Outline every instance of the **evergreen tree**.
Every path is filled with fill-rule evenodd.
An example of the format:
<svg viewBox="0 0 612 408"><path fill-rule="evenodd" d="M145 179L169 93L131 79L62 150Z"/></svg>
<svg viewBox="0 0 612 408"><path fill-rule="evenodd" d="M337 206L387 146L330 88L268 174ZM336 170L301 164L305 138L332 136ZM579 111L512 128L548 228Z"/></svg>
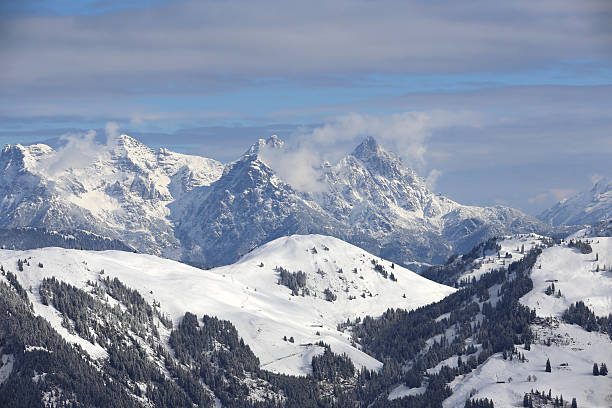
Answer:
<svg viewBox="0 0 612 408"><path fill-rule="evenodd" d="M599 368L597 364L598 363L594 363L593 365L593 369L592 371L594 376L599 376L600 372L599 374Z"/></svg>
<svg viewBox="0 0 612 408"><path fill-rule="evenodd" d="M551 360L547 359L546 366L546 372L551 372L551 366L550 361Z"/></svg>
<svg viewBox="0 0 612 408"><path fill-rule="evenodd" d="M602 362L599 371L599 375L606 376L608 375L608 370L606 364Z"/></svg>
<svg viewBox="0 0 612 408"><path fill-rule="evenodd" d="M571 407L572 408L577 408L577 403L576 398L572 398Z"/></svg>

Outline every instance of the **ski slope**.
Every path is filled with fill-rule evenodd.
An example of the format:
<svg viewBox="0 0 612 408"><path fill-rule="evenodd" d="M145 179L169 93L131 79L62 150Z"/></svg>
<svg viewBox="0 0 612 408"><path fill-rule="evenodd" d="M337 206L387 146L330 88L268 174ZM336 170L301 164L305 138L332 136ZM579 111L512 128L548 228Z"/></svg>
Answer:
<svg viewBox="0 0 612 408"><path fill-rule="evenodd" d="M390 307L413 308L436 301L453 292L452 288L430 281L404 268L392 264L338 239L319 235L282 237L253 251L233 265L207 270L203 270L155 256L116 251L100 252L47 248L24 251L0 250L0 265L15 273L34 305L36 313L48 319L68 341L79 344L95 358L104 358L106 353L100 346L71 335L61 326L61 318L53 308L41 304L38 294L38 288L43 278L52 276L86 290L88 280L95 281L102 277L116 277L129 287L136 289L151 303L160 302L162 312L169 314L176 325L187 310L200 316L207 314L232 321L241 336L259 358L263 368L280 373L303 375L311 371L310 360L323 349L313 344L319 340L329 344L334 352L348 354L358 367L379 368L383 364L351 345L350 333L338 331L337 324L364 315L379 315ZM275 267L282 267L292 272L303 271L306 275L306 286L310 295L292 296L290 288L278 284L279 275ZM374 269L373 261L395 276L396 281L384 277ZM23 272L17 271L17 259L27 259ZM326 288L337 297L334 301L326 301ZM283 340L283 336L295 338L293 343Z"/></svg>

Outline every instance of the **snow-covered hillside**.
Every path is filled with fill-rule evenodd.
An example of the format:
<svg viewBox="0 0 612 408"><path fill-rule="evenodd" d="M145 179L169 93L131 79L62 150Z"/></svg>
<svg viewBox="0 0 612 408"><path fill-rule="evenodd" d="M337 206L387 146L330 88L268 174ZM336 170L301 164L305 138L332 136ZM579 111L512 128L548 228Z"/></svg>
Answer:
<svg viewBox="0 0 612 408"><path fill-rule="evenodd" d="M496 240L497 248L486 251L484 255L478 258L468 265L463 272L459 274L455 281L458 283L478 279L483 275L497 269L508 266L513 262L522 259L527 252L540 243L541 239L546 237L535 234L518 234L500 238Z"/></svg>
<svg viewBox="0 0 612 408"><path fill-rule="evenodd" d="M612 218L608 218L600 221L592 225L578 231L570 235L568 238L580 239L596 237L612 237Z"/></svg>
<svg viewBox="0 0 612 408"><path fill-rule="evenodd" d="M612 407L612 379L608 376L593 376L592 371L593 364L612 363L612 341L608 335L595 332L588 332L579 326L566 323L561 317L571 304L581 301L598 316L607 316L612 313L612 272L603 269L612 266L612 238L596 237L589 239L593 252L585 254L575 248L568 247L567 242L545 249L538 258L531 273L534 289L521 298L521 302L536 311L537 321L532 327L536 337L528 350L523 345L515 347L519 353L524 354L526 361L503 359L500 353L494 355L474 371L464 376L457 377L451 384L453 395L444 402L445 407L461 407L470 394L474 394L474 398L492 398L496 406L508 407L517 406L523 400L524 394L536 390L547 393L550 389L553 397L563 395L567 404L575 396L579 407ZM501 241L504 247L510 250L516 260L516 246L529 243L530 239L519 238ZM547 358L551 364L551 372L545 371Z"/></svg>
<svg viewBox="0 0 612 408"><path fill-rule="evenodd" d="M229 320L260 359L263 369L290 374L304 374L310 371L310 359L324 349L313 344L322 341L330 345L334 352L348 354L356 365L376 369L382 364L352 345L350 333L338 331L338 324L357 317L380 314L390 307L413 308L436 301L453 292L451 288L429 281L410 271L374 256L352 245L331 237L310 235L281 238L253 251L233 265L209 270L203 270L153 256L117 251L96 252L48 248L25 251L0 251L0 264L7 270L16 271L19 258L28 261L16 275L23 287L31 289L28 296L33 303L36 313L46 318L70 341L78 343L93 356L104 357L104 349L68 333L61 325L60 315L50 306L42 305L38 290L42 278L54 276L79 288L87 288L87 281L97 281L102 277L116 277L126 285L137 290L151 303L161 302L161 312L169 314L175 323L188 311L201 315L206 314ZM295 296L291 288L280 284L280 268L295 273L302 271L306 277Z"/></svg>
<svg viewBox="0 0 612 408"><path fill-rule="evenodd" d="M523 303L534 309L539 316L546 316L559 317L573 303L582 301L599 316L606 316L612 313L612 252L612 238L606 237L588 238L593 252L586 254L581 253L578 249L570 248L565 244L555 246L544 251L538 260L538 264L532 275L534 290L523 298ZM561 296L547 296L544 291L553 282L556 290L561 292Z"/></svg>
<svg viewBox="0 0 612 408"><path fill-rule="evenodd" d="M463 252L491 236L522 232L548 232L551 227L512 208L464 206L431 191L425 181L395 155L386 151L372 138L368 138L336 164L322 164L322 190L315 193L299 190L279 177L261 154L262 149L283 149L283 143L276 137L258 141L234 162L224 165L211 159L174 153L162 148L156 152L127 135L122 135L110 146L88 161L86 157L67 166L61 152L42 144L5 146L0 156L0 228L35 227L57 230L79 229L121 240L137 250L201 266L228 265L253 249L282 236L314 233L335 236L382 257L404 265L414 262L443 262L452 252Z"/></svg>
<svg viewBox="0 0 612 408"><path fill-rule="evenodd" d="M601 179L597 182L588 190L579 193L569 198L563 200L541 213L538 218L552 225L591 225L605 219L612 218L612 180Z"/></svg>

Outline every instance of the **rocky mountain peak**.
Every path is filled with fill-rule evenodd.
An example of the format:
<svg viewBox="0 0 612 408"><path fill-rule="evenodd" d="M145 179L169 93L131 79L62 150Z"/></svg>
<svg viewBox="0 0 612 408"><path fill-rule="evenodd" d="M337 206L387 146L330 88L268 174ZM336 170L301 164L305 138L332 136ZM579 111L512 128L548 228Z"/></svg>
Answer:
<svg viewBox="0 0 612 408"><path fill-rule="evenodd" d="M256 142L252 145L249 148L243 155L259 154L262 149L264 148L281 149L284 145L284 141L280 139L275 133L266 139L261 138Z"/></svg>
<svg viewBox="0 0 612 408"><path fill-rule="evenodd" d="M356 147L350 155L362 162L367 169L372 173L391 179L399 179L402 175L402 164L399 158L395 155L384 150L376 140L372 136L368 136L365 140Z"/></svg>
<svg viewBox="0 0 612 408"><path fill-rule="evenodd" d="M10 168L17 171L26 170L33 170L36 166L38 161L54 152L54 151L50 146L43 144L37 144L26 146L19 144L13 145L5 145L0 154L0 169L6 171Z"/></svg>
<svg viewBox="0 0 612 408"><path fill-rule="evenodd" d="M374 137L368 136L353 150L352 155L360 159L364 159L381 153L383 150Z"/></svg>
<svg viewBox="0 0 612 408"><path fill-rule="evenodd" d="M225 166L214 160L162 150L154 151L130 136L120 135L104 156L85 167L65 173L62 178L49 183L36 172L29 172L27 162L32 161L32 170L48 154L53 157L53 149L37 145L5 148L0 158L0 209L7 215L0 223L0 227L34 226L48 228L77 228L120 239L139 250L206 266L226 264L259 245L278 237L291 234L322 233L345 239L368 250L405 264L411 261L443 261L450 252L469 248L492 234L539 230L540 225L519 214L504 216L500 209L461 206L449 200L442 200L429 191L422 180L395 155L386 151L371 137L366 138L356 149L337 164L323 163L325 191L314 193L298 191L275 174L274 167L266 164L259 154L262 148L282 149L284 143L276 136L258 140L239 160ZM516 217L526 220L517 227Z"/></svg>

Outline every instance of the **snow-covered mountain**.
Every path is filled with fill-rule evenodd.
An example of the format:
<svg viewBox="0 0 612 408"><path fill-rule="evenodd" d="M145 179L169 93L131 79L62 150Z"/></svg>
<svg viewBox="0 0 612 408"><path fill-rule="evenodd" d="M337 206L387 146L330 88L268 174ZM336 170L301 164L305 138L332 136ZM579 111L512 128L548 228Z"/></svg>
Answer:
<svg viewBox="0 0 612 408"><path fill-rule="evenodd" d="M352 245L331 237L316 235L281 237L257 249L234 264L208 270L203 270L154 256L118 251L80 251L56 248L47 248L24 251L0 250L0 264L7 270L14 270L20 259L28 261L16 275L19 282L24 288L34 288L27 296L33 304L35 313L50 321L60 333L65 333L58 313L50 306L42 304L38 291L43 279L53 277L81 289L88 289L88 282L97 282L104 278L117 278L128 287L138 290L148 302L161 304L161 309L176 325L187 311L200 315L205 314L228 320L237 328L239 334L260 360L262 369L288 374L303 375L312 372L310 359L324 350L314 343L322 341L338 354L347 354L356 366L376 370L383 364L362 352L352 341L350 334L338 331L338 325L349 319L379 314L392 307L411 309L439 300L455 290L428 280L411 271L370 254ZM67 340L75 342L95 356L105 356L104 345L66 335ZM291 282L298 273L303 275L293 287ZM287 274L285 280L281 275L281 268ZM294 339L290 343L284 337Z"/></svg>
<svg viewBox="0 0 612 408"><path fill-rule="evenodd" d="M512 208L464 206L431 191L423 179L394 155L382 149L373 138L368 138L337 164L325 164L321 181L326 188L312 193L299 191L278 176L260 153L263 148L283 149L283 142L275 137L258 141L237 160L224 166L215 160L170 152L164 148L155 152L129 136L123 135L105 152L87 164L63 168L56 151L45 145L5 146L0 157L0 227L9 228L29 226L57 230L81 229L120 240L140 251L203 266L230 264L256 247L282 236L315 233L335 236L397 263L407 265L413 262L443 262L451 252L462 252L490 236L520 232L548 232L551 227Z"/></svg>
<svg viewBox="0 0 612 408"><path fill-rule="evenodd" d="M573 238L603 237L612 237L612 218L608 219L605 219L594 224L569 236Z"/></svg>
<svg viewBox="0 0 612 408"><path fill-rule="evenodd" d="M12 145L5 146L0 156L0 211L3 215L0 222L2 228L25 227L40 227L56 231L79 229L118 239L141 251L178 259L182 256L180 242L174 234L174 225L168 204L180 202L185 193L195 188L208 185L221 175L223 165L215 160L175 153L162 149L156 152L130 137L122 134L107 152L83 166L62 168L58 153L47 145L41 144L28 146Z"/></svg>
<svg viewBox="0 0 612 408"><path fill-rule="evenodd" d="M81 403L95 406L266 407L370 406L375 408L415 406L463 407L467 401L492 400L496 407L522 406L524 399L539 407L569 405L574 397L579 407L608 407L612 396L612 384L606 367L612 360L612 275L612 237L593 237L586 241L562 241L532 234L506 237L477 247L458 280L466 285L455 291L335 238L317 235L283 237L256 249L231 266L203 270L154 256L120 251L84 251L55 248L22 251L0 250L0 304L4 317L0 321L0 402L10 406L27 400L30 405L52 406L58 402Z"/></svg>
<svg viewBox="0 0 612 408"><path fill-rule="evenodd" d="M425 181L393 154L386 151L370 136L351 153L334 165L324 163L321 181L325 188L317 192L300 192L280 178L258 153L263 145L282 150L282 143L276 138L261 140L240 159L228 166L219 180L206 188L195 189L189 194L194 197L179 218L183 221L177 228L185 246L191 250L193 259L202 258L213 264L223 264L231 260L230 255L241 254L267 241L284 235L314 233L336 236L378 255L403 264L414 262L442 262L454 251L464 251L488 237L513 232L547 232L551 229L543 223L517 210L505 207L478 207L461 205L430 190Z"/></svg>
<svg viewBox="0 0 612 408"><path fill-rule="evenodd" d="M538 218L551 225L591 225L606 219L612 218L612 180L601 179L593 185L591 189L579 193L569 198L563 200L541 213Z"/></svg>
<svg viewBox="0 0 612 408"><path fill-rule="evenodd" d="M354 227L349 240L375 253L393 259L443 262L451 252L464 252L491 236L522 232L547 231L546 227L536 220L517 210L506 207L481 207L461 205L440 194L433 193L424 180L410 168L405 166L397 156L384 150L372 137L367 137L353 152L327 171L325 181L329 187L327 192L315 195L315 200L336 218Z"/></svg>

